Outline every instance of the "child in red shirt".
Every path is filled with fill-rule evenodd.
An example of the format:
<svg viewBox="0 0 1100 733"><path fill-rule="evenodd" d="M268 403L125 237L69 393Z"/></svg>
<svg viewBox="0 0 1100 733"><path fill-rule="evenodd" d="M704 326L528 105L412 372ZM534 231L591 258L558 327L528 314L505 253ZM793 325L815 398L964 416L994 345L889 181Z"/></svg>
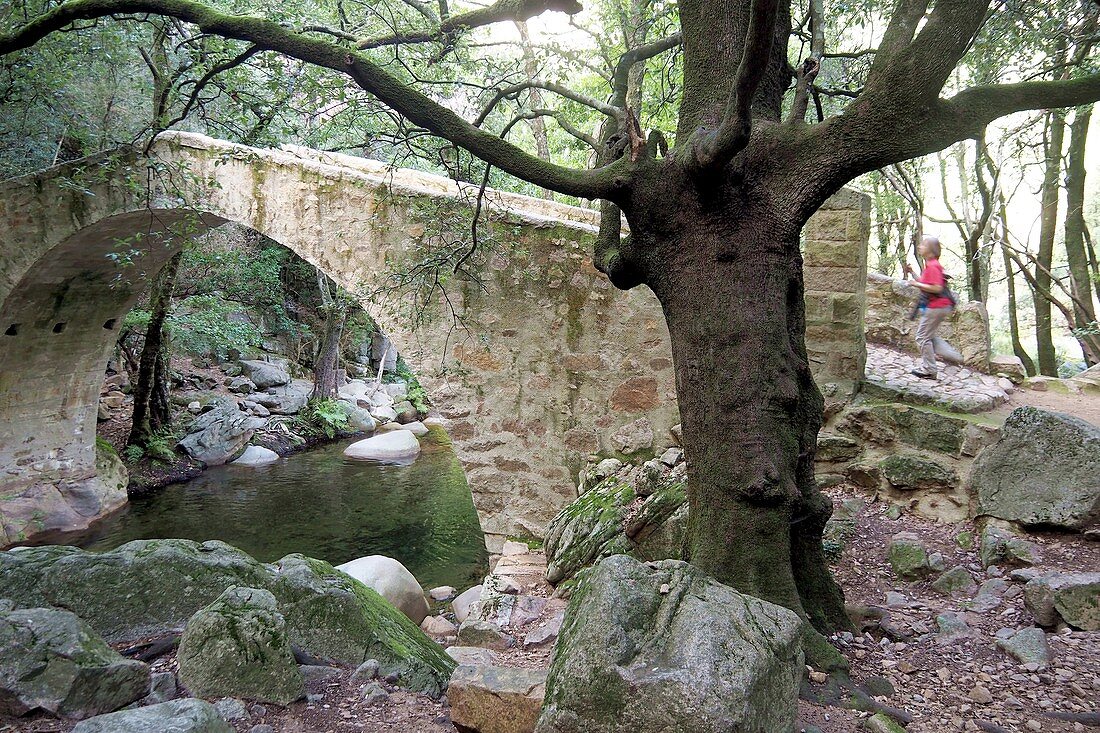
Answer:
<svg viewBox="0 0 1100 733"><path fill-rule="evenodd" d="M944 340L936 336L939 326L950 314L954 305L952 300L944 295L946 280L939 258L942 246L937 238L926 235L918 246L918 253L924 259L925 264L919 278L909 282L923 292L919 306L920 320L916 334L916 340L922 356L922 365L920 369L912 370L912 374L925 379L937 380L936 351L944 352L946 356L957 357L958 353ZM912 277L914 273L907 262L903 268L906 275Z"/></svg>

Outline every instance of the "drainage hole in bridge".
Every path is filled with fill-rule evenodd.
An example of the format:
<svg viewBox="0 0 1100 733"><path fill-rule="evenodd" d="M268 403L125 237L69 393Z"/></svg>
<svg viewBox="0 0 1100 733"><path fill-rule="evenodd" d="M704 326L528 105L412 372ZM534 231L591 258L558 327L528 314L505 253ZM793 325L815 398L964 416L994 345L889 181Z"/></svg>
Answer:
<svg viewBox="0 0 1100 733"><path fill-rule="evenodd" d="M59 322L54 325L52 330L54 334L59 334L63 332L66 327L66 323L62 322Z"/></svg>
<svg viewBox="0 0 1100 733"><path fill-rule="evenodd" d="M107 330L114 330L117 320L116 318L112 318L103 323L103 328Z"/></svg>
<svg viewBox="0 0 1100 733"><path fill-rule="evenodd" d="M18 333L20 325L19 323L12 323L7 328L4 333L7 336L16 336Z"/></svg>

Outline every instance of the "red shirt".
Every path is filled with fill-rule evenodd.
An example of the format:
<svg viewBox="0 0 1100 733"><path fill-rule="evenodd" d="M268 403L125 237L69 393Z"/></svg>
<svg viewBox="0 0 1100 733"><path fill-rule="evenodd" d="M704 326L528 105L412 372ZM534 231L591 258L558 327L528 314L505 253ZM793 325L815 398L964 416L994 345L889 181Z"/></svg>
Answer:
<svg viewBox="0 0 1100 733"><path fill-rule="evenodd" d="M946 285L943 269L938 259L933 258L927 260L918 281L925 284L944 286ZM951 307L951 300L941 295L929 293L930 299L928 304L928 308L944 308Z"/></svg>

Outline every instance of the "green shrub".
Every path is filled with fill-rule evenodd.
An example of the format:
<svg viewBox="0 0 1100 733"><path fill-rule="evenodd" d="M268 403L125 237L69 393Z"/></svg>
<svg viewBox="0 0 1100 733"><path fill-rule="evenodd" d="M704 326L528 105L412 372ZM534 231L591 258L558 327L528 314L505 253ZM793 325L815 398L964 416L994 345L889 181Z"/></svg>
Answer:
<svg viewBox="0 0 1100 733"><path fill-rule="evenodd" d="M173 435L166 433L161 433L151 437L145 448L145 453L149 458L166 463L174 463L178 457L174 449L175 439Z"/></svg>
<svg viewBox="0 0 1100 733"><path fill-rule="evenodd" d="M313 431L332 439L340 432L350 430L349 415L343 402L333 399L323 399L319 400L311 400L299 414L299 418L307 430Z"/></svg>
<svg viewBox="0 0 1100 733"><path fill-rule="evenodd" d="M124 461L129 464L134 464L141 460L145 456L145 451L141 446L135 445L128 445L122 452L121 456Z"/></svg>

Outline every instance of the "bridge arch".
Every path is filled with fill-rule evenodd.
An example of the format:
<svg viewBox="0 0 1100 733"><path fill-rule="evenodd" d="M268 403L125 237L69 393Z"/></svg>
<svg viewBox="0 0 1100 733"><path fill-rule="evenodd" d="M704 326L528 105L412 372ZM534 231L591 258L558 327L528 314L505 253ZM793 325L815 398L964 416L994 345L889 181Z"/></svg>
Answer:
<svg viewBox="0 0 1100 733"><path fill-rule="evenodd" d="M86 159L0 184L0 544L28 530L5 519L5 513L28 517L28 506L44 507L76 526L99 512L110 490L96 465L95 422L103 370L117 324L180 245L179 236L233 221L284 245L352 292L379 292L401 260L438 244L442 216L468 211L470 191L445 178L386 166L377 162L297 148L257 150L189 133L160 135L148 155ZM679 419L667 330L659 306L649 290L615 291L589 259L598 219L594 211L491 190L486 197L496 251L488 248L467 277L456 277L448 284L449 302L426 310L416 322L401 316L409 301L397 296L367 298L363 307L385 328L443 413L470 485L490 550L498 550L507 536L541 536L552 515L575 496L575 475L591 454L636 449L635 455L657 452L672 442L670 429ZM807 264L818 264L829 289L807 295L811 359L817 359L819 380L847 382L863 376L862 309L853 299L865 275L867 201L848 195L832 201L807 232ZM817 263L808 255L819 250L829 255ZM451 310L463 317L456 329Z"/></svg>

